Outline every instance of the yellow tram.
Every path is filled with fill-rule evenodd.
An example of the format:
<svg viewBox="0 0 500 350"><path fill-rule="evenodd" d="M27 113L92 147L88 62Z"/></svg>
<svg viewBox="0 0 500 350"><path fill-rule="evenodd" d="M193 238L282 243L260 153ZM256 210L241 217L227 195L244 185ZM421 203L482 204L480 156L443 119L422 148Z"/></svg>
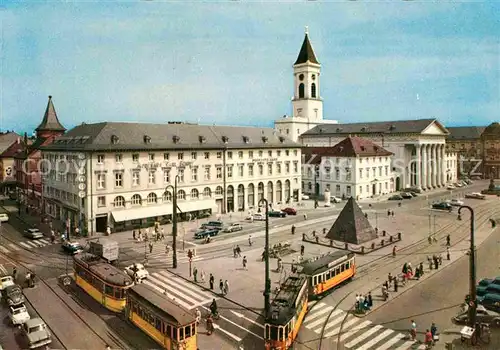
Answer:
<svg viewBox="0 0 500 350"><path fill-rule="evenodd" d="M299 276L289 276L281 286L279 291L271 305L269 313L266 317L265 324L265 350L272 350L278 349L282 350L290 348L298 334L299 330L308 308L308 282L307 278Z"/></svg>
<svg viewBox="0 0 500 350"><path fill-rule="evenodd" d="M129 289L127 295L127 301L126 316L130 321L153 339L165 349L172 350L197 350L197 328L195 316L186 309L176 303L147 284L138 284Z"/></svg>
<svg viewBox="0 0 500 350"><path fill-rule="evenodd" d="M353 277L356 273L355 254L348 251L337 251L320 257L316 260L303 263L299 272L302 275L307 276L309 284L309 298L316 298L327 292Z"/></svg>
<svg viewBox="0 0 500 350"><path fill-rule="evenodd" d="M74 276L76 284L81 287L84 291L105 307L114 312L120 312L124 310L126 305L126 298L127 290L133 286L133 281L126 273L97 256L86 253L82 253L74 256Z"/></svg>

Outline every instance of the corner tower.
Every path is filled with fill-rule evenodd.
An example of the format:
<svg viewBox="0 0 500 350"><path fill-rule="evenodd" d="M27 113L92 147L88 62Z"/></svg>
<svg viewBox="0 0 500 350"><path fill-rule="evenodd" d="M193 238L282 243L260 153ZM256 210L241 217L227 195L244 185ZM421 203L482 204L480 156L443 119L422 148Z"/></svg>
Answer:
<svg viewBox="0 0 500 350"><path fill-rule="evenodd" d="M52 100L52 96L48 96L48 102L44 116L42 121L39 126L35 130L37 139L41 138L46 139L52 137L56 137L62 135L66 130L59 121Z"/></svg>

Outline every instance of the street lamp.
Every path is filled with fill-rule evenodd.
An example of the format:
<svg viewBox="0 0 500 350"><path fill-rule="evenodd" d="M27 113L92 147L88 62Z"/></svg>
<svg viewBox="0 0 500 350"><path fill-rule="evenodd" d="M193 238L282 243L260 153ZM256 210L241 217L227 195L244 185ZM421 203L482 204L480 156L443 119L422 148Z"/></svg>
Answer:
<svg viewBox="0 0 500 350"><path fill-rule="evenodd" d="M314 206L316 209L318 206L318 202L319 190L317 184L317 180L319 171L319 167L320 166L316 165L314 167Z"/></svg>
<svg viewBox="0 0 500 350"><path fill-rule="evenodd" d="M265 249L264 253L265 263L265 280L264 297L265 309L266 317L270 310L270 302L271 284L269 266L269 209L268 200L263 198L259 200L258 205L260 206L261 203L264 203L266 207L266 213L265 211L266 216L265 221Z"/></svg>
<svg viewBox="0 0 500 350"><path fill-rule="evenodd" d="M176 249L177 227L177 188L179 177L179 175L176 175L174 181L174 186L170 185L166 186L165 191L166 192L170 189L174 190L173 191L172 198L173 203L172 220L172 233L173 239L172 243L173 257L173 268L177 268L177 253Z"/></svg>
<svg viewBox="0 0 500 350"><path fill-rule="evenodd" d="M469 271L469 275L470 279L469 283L470 293L468 313L469 327L474 328L475 324L477 303L476 296L476 277L475 256L474 233L474 210L469 206L460 206L458 210L458 220L462 220L461 215L461 210L465 209L469 210L471 214L470 219L470 248L469 265L470 263Z"/></svg>

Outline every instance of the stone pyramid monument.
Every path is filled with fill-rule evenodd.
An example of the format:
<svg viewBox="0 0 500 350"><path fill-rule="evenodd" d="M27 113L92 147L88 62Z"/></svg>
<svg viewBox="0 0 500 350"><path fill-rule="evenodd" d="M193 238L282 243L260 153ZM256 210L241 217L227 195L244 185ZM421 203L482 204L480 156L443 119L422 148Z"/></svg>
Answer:
<svg viewBox="0 0 500 350"><path fill-rule="evenodd" d="M358 245L377 238L377 234L352 196L347 202L334 224L326 235L326 238L329 239Z"/></svg>

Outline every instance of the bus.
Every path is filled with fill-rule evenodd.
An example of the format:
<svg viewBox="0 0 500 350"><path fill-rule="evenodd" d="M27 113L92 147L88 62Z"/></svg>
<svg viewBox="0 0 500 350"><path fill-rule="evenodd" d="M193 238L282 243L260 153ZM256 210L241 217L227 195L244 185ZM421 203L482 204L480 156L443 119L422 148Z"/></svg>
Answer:
<svg viewBox="0 0 500 350"><path fill-rule="evenodd" d="M147 284L138 284L129 289L127 296L127 306L125 311L127 319L158 343L163 349L174 350L197 350L197 328L195 315L152 287Z"/></svg>
<svg viewBox="0 0 500 350"><path fill-rule="evenodd" d="M89 295L109 310L115 312L121 312L125 309L126 303L126 293L129 288L133 286L133 280L123 271L107 262L98 256L87 253L80 253L74 257L74 275L75 283Z"/></svg>
<svg viewBox="0 0 500 350"><path fill-rule="evenodd" d="M270 350L281 349L279 350L289 349L292 345L298 334L299 330L308 308L308 280L304 276L293 275L288 277L282 285L270 306L269 314L266 315L265 326L265 349Z"/></svg>
<svg viewBox="0 0 500 350"><path fill-rule="evenodd" d="M351 280L356 273L355 254L348 251L337 251L325 255L313 261L307 261L301 264L301 269L299 273L307 277L309 282L309 298L312 299L319 298L329 291L347 281Z"/></svg>

